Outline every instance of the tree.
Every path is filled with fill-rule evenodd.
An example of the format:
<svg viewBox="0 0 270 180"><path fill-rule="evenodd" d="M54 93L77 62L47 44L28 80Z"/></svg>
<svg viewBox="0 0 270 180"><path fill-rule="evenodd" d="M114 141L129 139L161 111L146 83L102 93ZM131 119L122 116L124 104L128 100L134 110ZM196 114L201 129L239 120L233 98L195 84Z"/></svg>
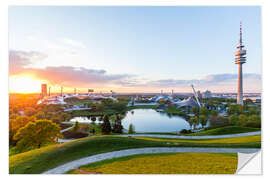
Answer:
<svg viewBox="0 0 270 180"><path fill-rule="evenodd" d="M211 116L215 117L218 116L218 111L214 110L211 111Z"/></svg>
<svg viewBox="0 0 270 180"><path fill-rule="evenodd" d="M32 116L36 113L36 109L32 107L26 107L24 111L24 114L28 116Z"/></svg>
<svg viewBox="0 0 270 180"><path fill-rule="evenodd" d="M113 132L116 133L122 133L123 127L121 123L121 118L119 114L116 116L116 118L113 128Z"/></svg>
<svg viewBox="0 0 270 180"><path fill-rule="evenodd" d="M44 119L42 120L38 120L34 122L29 122L26 126L22 128L15 134L14 139L18 141L16 145L16 150L21 151L33 148L40 148L40 147L48 144L55 143L59 140L57 139L62 137L60 130L60 127L56 124L49 120Z"/></svg>
<svg viewBox="0 0 270 180"><path fill-rule="evenodd" d="M200 115L199 118L201 124L203 128L204 128L204 127L207 123L207 117L204 115Z"/></svg>
<svg viewBox="0 0 270 180"><path fill-rule="evenodd" d="M248 127L261 128L261 117L258 115L251 115L250 117L249 115L246 125Z"/></svg>
<svg viewBox="0 0 270 180"><path fill-rule="evenodd" d="M191 125L192 123L193 129L195 129L197 124L198 120L197 116L192 116L194 117L190 117L189 122Z"/></svg>
<svg viewBox="0 0 270 180"><path fill-rule="evenodd" d="M196 107L192 107L191 111L196 115L198 115L199 111L200 110Z"/></svg>
<svg viewBox="0 0 270 180"><path fill-rule="evenodd" d="M64 111L61 115L62 121L68 121L73 117L68 113L64 113Z"/></svg>
<svg viewBox="0 0 270 180"><path fill-rule="evenodd" d="M102 134L110 134L111 130L111 126L108 115L104 115L103 119L103 123L101 125L101 130Z"/></svg>
<svg viewBox="0 0 270 180"><path fill-rule="evenodd" d="M97 105L97 111L102 112L103 112L105 107L103 103L101 103Z"/></svg>
<svg viewBox="0 0 270 180"><path fill-rule="evenodd" d="M240 115L238 114L243 114L244 110L244 107L243 106L239 104L234 104L236 105L230 105L227 112L229 113L227 114L231 114L229 115L234 114Z"/></svg>
<svg viewBox="0 0 270 180"><path fill-rule="evenodd" d="M238 115L232 114L234 115L230 115L229 118L229 123L233 125L237 124L239 122L239 118Z"/></svg>
<svg viewBox="0 0 270 180"><path fill-rule="evenodd" d="M248 120L247 116L243 114L239 115L239 120L238 125L242 126L246 126L246 124Z"/></svg>
<svg viewBox="0 0 270 180"><path fill-rule="evenodd" d="M131 124L129 125L128 134L134 134L135 132L135 126L134 128L133 124Z"/></svg>
<svg viewBox="0 0 270 180"><path fill-rule="evenodd" d="M73 132L78 132L79 130L79 125L78 121L76 121L74 127L72 129Z"/></svg>
<svg viewBox="0 0 270 180"><path fill-rule="evenodd" d="M17 116L16 119L10 119L9 128L10 126L10 134L12 138L15 135L19 129L24 127L25 126L30 122L32 122L36 121L36 117L32 116L28 117L29 116Z"/></svg>
<svg viewBox="0 0 270 180"><path fill-rule="evenodd" d="M200 110L200 115L208 116L208 109L204 107L201 107Z"/></svg>
<svg viewBox="0 0 270 180"><path fill-rule="evenodd" d="M58 115L54 115L51 119L53 122L60 125L62 122L62 120L61 115L57 114Z"/></svg>
<svg viewBox="0 0 270 180"><path fill-rule="evenodd" d="M44 112L40 111L38 111L35 115L36 119L39 119L37 120L41 119L45 119L45 117L46 117Z"/></svg>
<svg viewBox="0 0 270 180"><path fill-rule="evenodd" d="M190 126L190 129L192 129L193 123L189 118L188 122Z"/></svg>

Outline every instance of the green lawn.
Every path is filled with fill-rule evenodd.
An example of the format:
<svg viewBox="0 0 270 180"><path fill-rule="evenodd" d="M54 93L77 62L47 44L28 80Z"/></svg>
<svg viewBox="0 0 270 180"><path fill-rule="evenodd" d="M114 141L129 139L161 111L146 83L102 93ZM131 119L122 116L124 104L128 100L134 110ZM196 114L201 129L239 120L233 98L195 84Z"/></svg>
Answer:
<svg viewBox="0 0 270 180"><path fill-rule="evenodd" d="M181 115L185 116L187 114L178 109L174 107L170 107L170 108L164 110L164 113L166 113L174 115Z"/></svg>
<svg viewBox="0 0 270 180"><path fill-rule="evenodd" d="M82 166L78 169L67 172L67 174L91 174L95 173L110 174L234 174L237 168L237 153L159 153L157 154L145 154L135 155L117 158L102 161Z"/></svg>
<svg viewBox="0 0 270 180"><path fill-rule="evenodd" d="M251 128L247 127L233 126L224 126L226 127L221 127L213 129L207 130L201 132L189 134L185 134L188 136L197 136L214 135L219 135L234 134L243 133L259 131L262 129L258 128Z"/></svg>
<svg viewBox="0 0 270 180"><path fill-rule="evenodd" d="M211 144L198 142L187 142L169 143L169 144L165 141L156 141L152 139L150 140L131 138L126 137L106 136L96 136L92 137L89 137L76 140L68 143L53 145L39 149L33 150L27 152L14 155L9 157L9 174L37 174L47 170L63 164L67 162L91 155L125 149L135 148L150 147L237 147L241 148L246 147L255 148L260 148L260 142L236 143L231 144L229 143L215 143Z"/></svg>

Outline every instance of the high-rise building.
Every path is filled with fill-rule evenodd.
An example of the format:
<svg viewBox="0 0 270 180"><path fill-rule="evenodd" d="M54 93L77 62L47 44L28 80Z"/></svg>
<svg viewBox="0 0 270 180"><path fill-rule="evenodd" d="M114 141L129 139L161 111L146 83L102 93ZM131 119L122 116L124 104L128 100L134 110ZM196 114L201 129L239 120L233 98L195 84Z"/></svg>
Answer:
<svg viewBox="0 0 270 180"><path fill-rule="evenodd" d="M41 84L41 95L42 99L43 97L47 96L47 84Z"/></svg>
<svg viewBox="0 0 270 180"><path fill-rule="evenodd" d="M247 51L243 49L244 47L244 45L242 43L242 24L240 21L240 34L239 45L237 47L238 50L236 52L235 56L236 56L235 60L235 64L238 64L238 85L237 100L237 104L239 104L243 105L243 82L242 67L242 63L243 65L246 61L246 56L245 58L246 52Z"/></svg>
<svg viewBox="0 0 270 180"><path fill-rule="evenodd" d="M211 98L212 96L212 95L211 91L207 90L206 91L202 93L202 97L205 98Z"/></svg>

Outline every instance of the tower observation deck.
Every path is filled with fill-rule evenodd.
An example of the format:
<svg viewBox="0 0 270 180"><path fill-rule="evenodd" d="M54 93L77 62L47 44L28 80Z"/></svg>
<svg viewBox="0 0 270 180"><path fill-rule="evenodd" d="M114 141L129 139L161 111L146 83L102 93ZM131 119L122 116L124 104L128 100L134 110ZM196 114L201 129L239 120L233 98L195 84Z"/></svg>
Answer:
<svg viewBox="0 0 270 180"><path fill-rule="evenodd" d="M239 45L237 47L238 50L236 52L235 56L236 56L235 60L235 64L238 64L238 89L237 100L237 104L239 104L243 105L243 81L242 68L242 64L246 63L246 50L242 49L244 48L244 46L242 42L242 24L240 21L240 34Z"/></svg>

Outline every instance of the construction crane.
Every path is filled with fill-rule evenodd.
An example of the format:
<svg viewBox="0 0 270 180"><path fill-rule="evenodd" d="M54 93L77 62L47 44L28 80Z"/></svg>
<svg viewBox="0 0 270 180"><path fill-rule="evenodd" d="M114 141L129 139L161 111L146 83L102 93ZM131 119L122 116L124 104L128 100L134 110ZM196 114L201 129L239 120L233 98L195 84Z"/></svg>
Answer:
<svg viewBox="0 0 270 180"><path fill-rule="evenodd" d="M201 105L199 101L198 96L194 88L193 84L191 84L192 90L193 88L193 93L197 102L197 103L201 109Z"/></svg>

